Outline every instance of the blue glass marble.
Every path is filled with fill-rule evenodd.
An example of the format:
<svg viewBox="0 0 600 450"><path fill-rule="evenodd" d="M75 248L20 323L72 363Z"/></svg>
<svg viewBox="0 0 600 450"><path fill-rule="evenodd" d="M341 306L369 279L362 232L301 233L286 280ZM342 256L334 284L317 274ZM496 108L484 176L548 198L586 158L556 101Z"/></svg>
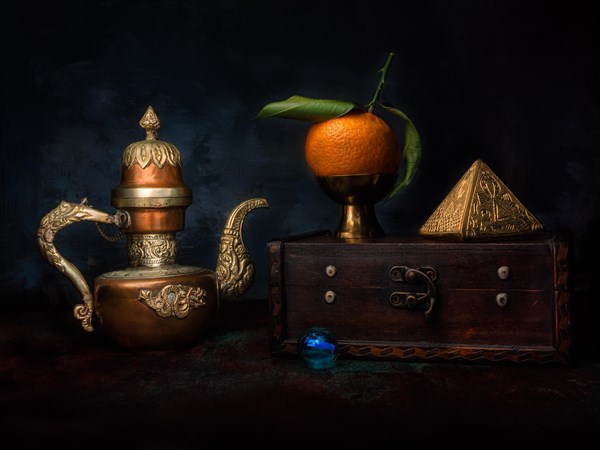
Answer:
<svg viewBox="0 0 600 450"><path fill-rule="evenodd" d="M327 329L322 327L312 327L298 340L298 354L305 365L309 368L319 370L331 368L335 365L337 354L337 340L333 334Z"/></svg>

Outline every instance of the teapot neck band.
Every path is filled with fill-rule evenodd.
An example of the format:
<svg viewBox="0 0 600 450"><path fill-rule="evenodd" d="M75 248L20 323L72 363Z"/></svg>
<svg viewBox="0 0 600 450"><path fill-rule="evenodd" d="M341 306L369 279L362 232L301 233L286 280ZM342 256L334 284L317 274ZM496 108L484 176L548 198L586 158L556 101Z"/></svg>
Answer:
<svg viewBox="0 0 600 450"><path fill-rule="evenodd" d="M157 267L176 263L176 239L174 233L159 233L157 234L128 234L128 250L129 266L134 267L142 266L149 267Z"/></svg>

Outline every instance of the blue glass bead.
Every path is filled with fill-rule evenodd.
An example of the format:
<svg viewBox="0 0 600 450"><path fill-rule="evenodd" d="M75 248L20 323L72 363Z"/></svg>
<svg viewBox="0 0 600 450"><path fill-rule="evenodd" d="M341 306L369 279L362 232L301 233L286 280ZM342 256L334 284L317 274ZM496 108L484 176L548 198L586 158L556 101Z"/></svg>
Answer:
<svg viewBox="0 0 600 450"><path fill-rule="evenodd" d="M298 340L298 354L305 365L310 368L318 370L330 368L334 366L337 356L337 341L334 335L328 329L321 327L312 327Z"/></svg>

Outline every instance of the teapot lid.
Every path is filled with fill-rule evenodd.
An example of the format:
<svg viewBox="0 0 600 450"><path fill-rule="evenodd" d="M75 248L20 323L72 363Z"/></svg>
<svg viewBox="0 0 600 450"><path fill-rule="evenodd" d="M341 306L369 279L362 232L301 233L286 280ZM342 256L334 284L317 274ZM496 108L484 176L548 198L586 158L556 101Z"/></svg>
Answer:
<svg viewBox="0 0 600 450"><path fill-rule="evenodd" d="M116 208L129 210L131 215L133 209L151 209L156 212L153 217L162 209L170 218L169 223L177 216L176 225L166 227L170 229L182 229L183 211L170 211L174 209L184 209L192 203L192 191L184 182L181 169L181 154L175 145L158 139L157 131L160 126L160 121L152 106L148 106L147 110L139 122L140 126L146 130L146 139L129 144L124 150L122 158L122 175L120 184L111 190L111 204ZM144 226L143 228L153 228Z"/></svg>
<svg viewBox="0 0 600 450"><path fill-rule="evenodd" d="M134 164L138 164L142 169L146 168L150 163L154 163L158 168L162 168L166 164L173 166L177 166L181 165L181 158L180 153L176 146L172 144L158 139L158 135L157 131L160 127L160 121L152 106L148 106L147 110L139 122L140 126L146 130L146 139L129 144L123 153L123 166L127 169L131 168Z"/></svg>
<svg viewBox="0 0 600 450"><path fill-rule="evenodd" d="M125 199L157 198L155 197L170 198L168 202L170 206L182 206L191 204L191 189L184 183L181 171L181 154L175 145L158 139L157 131L160 126L160 122L152 106L148 107L139 124L146 132L146 139L129 144L124 151L122 157L122 174L121 183L112 191L112 203L116 208L127 206L150 206L148 202L132 201ZM153 206L161 206L154 201Z"/></svg>

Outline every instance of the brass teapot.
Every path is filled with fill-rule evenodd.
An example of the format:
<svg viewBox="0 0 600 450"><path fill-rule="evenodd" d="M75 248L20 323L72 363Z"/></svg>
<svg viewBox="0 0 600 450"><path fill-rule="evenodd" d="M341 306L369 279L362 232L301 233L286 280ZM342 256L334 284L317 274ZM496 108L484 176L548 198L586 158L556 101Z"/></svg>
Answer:
<svg viewBox="0 0 600 450"><path fill-rule="evenodd" d="M175 233L184 229L186 208L192 203L192 190L183 182L180 151L173 145L158 139L157 131L161 123L150 105L139 123L146 131L146 140L131 143L123 153L121 183L112 190L111 203L117 210L113 215L92 208L85 199L78 203L63 201L41 219L37 233L37 242L42 256L68 278L82 295L82 303L74 306L74 314L86 331L93 332L92 317L94 313L108 336L125 348L135 350L159 350L191 345L196 342L212 323L218 312L220 301L242 296L253 283L254 265L242 240L242 229L245 216L254 209L269 206L265 198L253 198L242 202L229 213L221 237L216 269L212 270L198 267L177 265ZM98 225L102 223L116 225L127 238L129 268L105 273L95 278L93 293L78 268L60 254L54 244L55 235L65 227L80 221L94 221L103 236L109 238Z"/></svg>

